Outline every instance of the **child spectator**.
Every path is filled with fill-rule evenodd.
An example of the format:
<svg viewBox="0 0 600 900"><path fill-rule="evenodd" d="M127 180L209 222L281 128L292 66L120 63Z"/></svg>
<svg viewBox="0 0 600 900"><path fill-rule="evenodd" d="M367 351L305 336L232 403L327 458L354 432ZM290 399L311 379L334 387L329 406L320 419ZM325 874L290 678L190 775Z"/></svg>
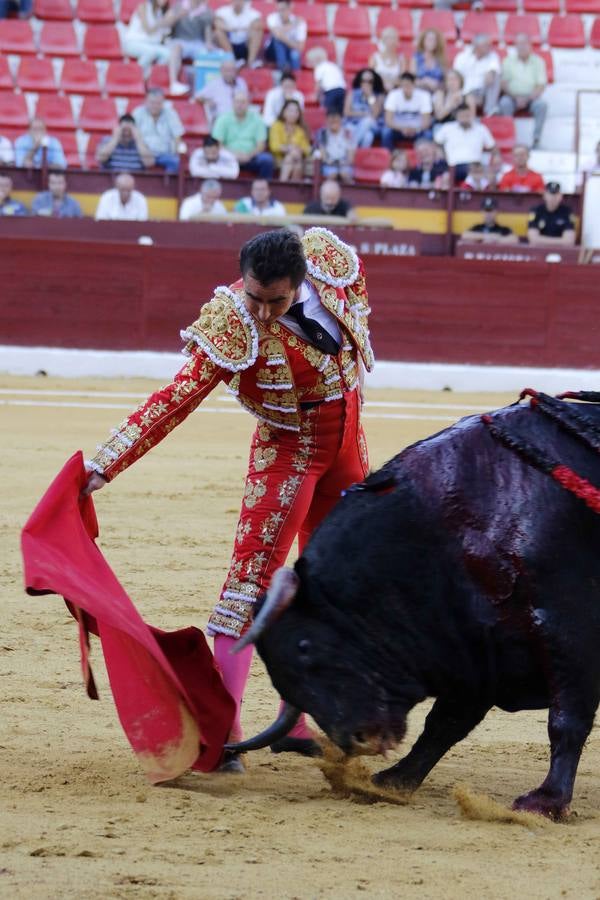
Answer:
<svg viewBox="0 0 600 900"><path fill-rule="evenodd" d="M219 141L211 136L206 136L202 146L193 151L189 163L190 174L195 177L216 179L220 178L235 179L239 176L239 165L233 153L220 145Z"/></svg>
<svg viewBox="0 0 600 900"><path fill-rule="evenodd" d="M48 136L45 123L40 118L33 118L27 134L17 137L15 141L15 163L16 167L33 168L40 168L42 164L43 147L46 147L46 161L48 166L58 168L66 168L67 164L62 145L56 137Z"/></svg>
<svg viewBox="0 0 600 900"><path fill-rule="evenodd" d="M341 114L335 111L329 111L326 117L326 125L317 132L317 151L315 156L321 159L321 171L324 178L339 178L346 183L353 181L353 163L355 152L355 142L349 126L344 126Z"/></svg>
<svg viewBox="0 0 600 900"><path fill-rule="evenodd" d="M446 73L443 87L439 88L434 94L432 99L434 116L436 124L443 124L455 120L455 115L457 108L466 102L475 112L475 105L471 98L466 99L464 93L464 81L462 75L454 69L450 69Z"/></svg>
<svg viewBox="0 0 600 900"><path fill-rule="evenodd" d="M384 103L385 125L382 135L382 145L393 151L394 146L397 141L407 141L431 136L430 127L431 123L432 103L430 92L415 87L415 76L409 72L404 72L400 80L400 86L389 93Z"/></svg>
<svg viewBox="0 0 600 900"><path fill-rule="evenodd" d="M472 162L468 168L468 173L466 177L459 187L463 189L478 191L484 191L488 189L489 182L482 162Z"/></svg>
<svg viewBox="0 0 600 900"><path fill-rule="evenodd" d="M342 115L346 90L345 75L336 63L330 61L327 56L327 52L322 47L312 47L307 56L309 64L314 67L314 77L316 86L319 93L321 104L327 112L335 111Z"/></svg>
<svg viewBox="0 0 600 900"><path fill-rule="evenodd" d="M347 93L344 105L345 124L351 128L356 146L361 147L369 147L373 145L375 138L381 134L383 123L382 118L384 98L384 90L383 83L379 75L373 69L367 68L359 71L353 79L351 91Z"/></svg>
<svg viewBox="0 0 600 900"><path fill-rule="evenodd" d="M191 221L201 215L223 215L228 212L220 199L222 191L219 181L211 178L204 181L199 191L184 200L181 206L179 217L180 221Z"/></svg>
<svg viewBox="0 0 600 900"><path fill-rule="evenodd" d="M307 34L307 24L305 20L291 13L291 0L277 0L277 10L269 14L267 18L267 26L271 36L265 50L265 59L274 62L279 70L291 69L295 70L300 69L302 52L303 52Z"/></svg>
<svg viewBox="0 0 600 900"><path fill-rule="evenodd" d="M34 215L59 218L81 217L82 213L79 203L67 194L67 184L65 175L61 170L48 173L48 190L37 194L32 203L31 210Z"/></svg>
<svg viewBox="0 0 600 900"><path fill-rule="evenodd" d="M96 220L113 220L144 221L148 220L148 211L147 202L143 194L135 189L135 178L130 173L122 173L115 178L115 187L104 192L100 197L95 216Z"/></svg>
<svg viewBox="0 0 600 900"><path fill-rule="evenodd" d="M286 216L286 211L284 205L271 197L270 186L266 179L259 178L252 181L251 191L251 195L243 198L236 202L234 209L235 212L250 214L256 216Z"/></svg>
<svg viewBox="0 0 600 900"><path fill-rule="evenodd" d="M123 52L126 56L136 59L144 71L145 78L149 75L151 63L169 64L171 51L164 41L170 32L175 19L168 9L168 0L144 0L135 9L123 37Z"/></svg>
<svg viewBox="0 0 600 900"><path fill-rule="evenodd" d="M279 117L271 127L269 133L269 148L274 157L276 168L280 170L280 181L297 180L302 180L304 176L305 162L311 151L311 146L308 129L304 121L301 108L296 100L288 100L284 105Z"/></svg>
<svg viewBox="0 0 600 900"><path fill-rule="evenodd" d="M544 190L544 181L541 174L528 168L529 150L524 144L516 144L513 149L513 168L504 174L499 183L499 189L504 191L519 192L537 192L542 193Z"/></svg>
<svg viewBox="0 0 600 900"><path fill-rule="evenodd" d="M24 216L28 215L28 211L24 204L17 200L12 198L11 194L13 186L12 178L6 174L0 174L0 217L19 216Z"/></svg>
<svg viewBox="0 0 600 900"><path fill-rule="evenodd" d="M215 40L221 48L232 55L239 65L246 63L252 68L262 65L258 57L262 46L264 30L263 23L260 12L252 7L250 0L233 0L230 4L218 7L215 14L214 33Z"/></svg>
<svg viewBox="0 0 600 900"><path fill-rule="evenodd" d="M372 55L369 61L369 65L381 77L386 93L398 86L400 76L408 67L407 59L399 48L399 35L396 28L388 26L381 33L377 51Z"/></svg>
<svg viewBox="0 0 600 900"><path fill-rule="evenodd" d="M297 88L295 76L292 72L284 73L278 85L270 89L266 94L262 114L262 118L267 127L271 127L278 117L286 101L291 100L296 100L303 109L306 102L304 96Z"/></svg>
<svg viewBox="0 0 600 900"><path fill-rule="evenodd" d="M396 149L392 155L390 163L390 168L383 172L380 179L380 186L390 188L402 188L408 186L408 170L409 166L407 152L402 149Z"/></svg>
<svg viewBox="0 0 600 900"><path fill-rule="evenodd" d="M421 32L419 36L416 51L412 58L410 65L410 71L415 75L417 88L421 88L432 93L442 86L447 66L445 43L444 37L438 29L431 28Z"/></svg>

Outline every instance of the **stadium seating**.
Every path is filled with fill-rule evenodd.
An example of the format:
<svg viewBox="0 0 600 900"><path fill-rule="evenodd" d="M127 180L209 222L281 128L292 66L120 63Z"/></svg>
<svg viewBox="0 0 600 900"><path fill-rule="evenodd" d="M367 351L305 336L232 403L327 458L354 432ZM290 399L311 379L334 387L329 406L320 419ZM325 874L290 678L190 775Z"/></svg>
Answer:
<svg viewBox="0 0 600 900"><path fill-rule="evenodd" d="M357 183L372 183L379 184L382 173L389 168L391 157L390 151L382 147L373 147L369 148L357 148L354 160L354 178Z"/></svg>
<svg viewBox="0 0 600 900"><path fill-rule="evenodd" d="M340 5L336 9L333 25L333 33L338 37L345 37L355 39L364 39L370 37L371 31L369 16L367 10L361 7L354 8Z"/></svg>
<svg viewBox="0 0 600 900"><path fill-rule="evenodd" d="M398 5L400 9L406 7L410 9L431 9L432 5L433 5L432 0L398 0Z"/></svg>
<svg viewBox="0 0 600 900"><path fill-rule="evenodd" d="M79 58L67 58L64 62L60 80L60 89L66 93L89 94L96 95L100 93L100 87L96 65L92 60L82 60Z"/></svg>
<svg viewBox="0 0 600 900"><path fill-rule="evenodd" d="M596 14L600 13L600 0L566 0L566 13L592 14Z"/></svg>
<svg viewBox="0 0 600 900"><path fill-rule="evenodd" d="M81 159L79 151L76 133L73 131L64 131L57 135L63 148L67 162L68 168L77 168L81 167Z"/></svg>
<svg viewBox="0 0 600 900"><path fill-rule="evenodd" d="M112 0L78 0L77 9L77 18L82 21L91 24L103 24L114 23L115 19L115 15Z"/></svg>
<svg viewBox="0 0 600 900"><path fill-rule="evenodd" d="M514 43L516 36L520 34L525 34L529 37L532 44L538 47L541 43L541 35L538 17L533 14L509 14L506 20L504 30L504 39L507 44Z"/></svg>
<svg viewBox="0 0 600 900"><path fill-rule="evenodd" d="M560 0L524 0L524 8L525 12L530 12L534 13L545 12L556 13L560 12Z"/></svg>
<svg viewBox="0 0 600 900"><path fill-rule="evenodd" d="M294 3L294 13L304 19L307 24L307 34L313 36L324 35L328 35L329 32L325 7L316 4L302 3Z"/></svg>
<svg viewBox="0 0 600 900"><path fill-rule="evenodd" d="M45 20L70 21L73 17L73 10L69 0L35 0L34 7L34 14L38 19Z"/></svg>
<svg viewBox="0 0 600 900"><path fill-rule="evenodd" d="M17 85L19 89L23 91L40 92L48 91L55 92L57 89L53 65L51 59L23 56L20 62L17 77Z"/></svg>
<svg viewBox="0 0 600 900"><path fill-rule="evenodd" d="M485 10L488 12L495 12L516 13L518 8L517 0L486 0L485 5Z"/></svg>
<svg viewBox="0 0 600 900"><path fill-rule="evenodd" d="M585 39L583 23L579 15L571 14L565 15L554 15L551 20L548 32L548 42L551 47L570 48L583 48L585 45Z"/></svg>
<svg viewBox="0 0 600 900"><path fill-rule="evenodd" d="M357 40L349 41L346 47L342 62L342 67L348 76L352 76L357 72L363 68L368 67L370 58L377 49L377 45L369 40Z"/></svg>
<svg viewBox="0 0 600 900"><path fill-rule="evenodd" d="M263 104L267 91L271 89L274 84L272 70L264 68L252 69L246 68L240 71L241 76L247 83L252 103Z"/></svg>
<svg viewBox="0 0 600 900"><path fill-rule="evenodd" d="M37 52L32 28L29 20L7 19L2 19L0 22L0 52L9 54L30 55L35 55Z"/></svg>
<svg viewBox="0 0 600 900"><path fill-rule="evenodd" d="M136 62L130 62L112 61L108 66L106 73L105 90L108 95L128 97L133 96L142 96L146 94L142 67Z"/></svg>
<svg viewBox="0 0 600 900"><path fill-rule="evenodd" d="M5 91L0 92L0 121L2 124L2 133L6 134L6 126L10 128L19 129L26 131L29 126L29 115L25 97L21 94Z"/></svg>
<svg viewBox="0 0 600 900"><path fill-rule="evenodd" d="M176 110L181 120L185 130L184 132L185 136L199 137L209 134L209 129L203 106L198 103L189 102L184 99L179 101L173 101L173 106Z"/></svg>
<svg viewBox="0 0 600 900"><path fill-rule="evenodd" d="M89 25L86 31L83 44L83 55L90 59L115 60L123 60L123 54L119 34L115 26L99 24L100 25Z"/></svg>
<svg viewBox="0 0 600 900"><path fill-rule="evenodd" d="M46 55L64 57L80 57L80 52L75 30L72 22L58 22L48 21L43 24L40 34L39 41L39 45L40 51Z"/></svg>
<svg viewBox="0 0 600 900"><path fill-rule="evenodd" d="M306 106L313 106L318 104L318 98L313 73L307 70L300 70L294 73L296 81L297 88L304 96Z"/></svg>
<svg viewBox="0 0 600 900"><path fill-rule="evenodd" d="M466 13L460 32L461 40L465 43L470 43L477 34L487 34L493 43L497 44L501 38L495 13L491 12L476 12L470 11Z"/></svg>
<svg viewBox="0 0 600 900"><path fill-rule="evenodd" d="M440 31L446 41L452 43L456 41L457 37L457 31L455 21L451 10L441 10L425 9L421 14L419 25L419 32L429 29L436 29Z"/></svg>
<svg viewBox="0 0 600 900"><path fill-rule="evenodd" d="M0 91L8 90L12 91L14 87L14 81L9 67L7 58L4 56L0 56Z"/></svg>
<svg viewBox="0 0 600 900"><path fill-rule="evenodd" d="M503 156L509 155L515 143L516 137L514 118L507 116L490 116L481 119L482 123L487 126L494 138L496 144Z"/></svg>
<svg viewBox="0 0 600 900"><path fill-rule="evenodd" d="M42 119L50 132L60 130L75 131L75 124L70 101L67 96L56 94L41 94L38 99L36 107L36 116Z"/></svg>
<svg viewBox="0 0 600 900"><path fill-rule="evenodd" d="M139 6L140 0L121 0L120 13L120 21L126 24L128 24L135 9Z"/></svg>
<svg viewBox="0 0 600 900"><path fill-rule="evenodd" d="M391 26L397 29L401 41L413 41L413 27L411 14L408 9L393 9L387 8L381 9L377 18L376 31L379 36L384 28Z"/></svg>
<svg viewBox="0 0 600 900"><path fill-rule="evenodd" d="M85 96L82 105L79 115L79 127L87 131L94 132L111 132L117 123L118 117L117 107L113 98L109 98L94 96Z"/></svg>
<svg viewBox="0 0 600 900"><path fill-rule="evenodd" d="M304 118L307 125L312 134L315 134L317 130L325 124L325 112L323 108L318 106L305 108L304 113Z"/></svg>
<svg viewBox="0 0 600 900"><path fill-rule="evenodd" d="M596 49L600 49L600 16L594 20L591 31L590 36L590 43L591 47Z"/></svg>

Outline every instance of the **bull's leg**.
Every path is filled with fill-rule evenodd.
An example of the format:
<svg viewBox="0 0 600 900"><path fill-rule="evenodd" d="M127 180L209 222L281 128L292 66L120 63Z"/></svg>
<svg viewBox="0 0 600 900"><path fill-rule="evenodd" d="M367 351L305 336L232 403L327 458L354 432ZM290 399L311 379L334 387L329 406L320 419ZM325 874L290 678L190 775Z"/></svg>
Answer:
<svg viewBox="0 0 600 900"><path fill-rule="evenodd" d="M579 760L585 743L592 727L597 703L591 708L582 709L581 704L565 701L561 703L560 698L550 707L548 727L551 749L551 763L547 777L539 788L519 797L514 801L513 808L541 814L556 820L564 818L568 815Z"/></svg>
<svg viewBox="0 0 600 900"><path fill-rule="evenodd" d="M374 775L373 780L376 784L390 786L402 790L411 791L417 789L428 774L449 749L465 737L485 717L490 705L470 704L468 700L438 698L427 717L422 733L408 754L395 765Z"/></svg>

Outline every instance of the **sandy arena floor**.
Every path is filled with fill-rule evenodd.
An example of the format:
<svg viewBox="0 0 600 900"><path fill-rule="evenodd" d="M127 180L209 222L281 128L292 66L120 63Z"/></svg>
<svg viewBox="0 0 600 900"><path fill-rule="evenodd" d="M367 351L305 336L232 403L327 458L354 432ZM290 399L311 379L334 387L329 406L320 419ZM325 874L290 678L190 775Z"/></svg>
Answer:
<svg viewBox="0 0 600 900"><path fill-rule="evenodd" d="M337 800L313 761L262 751L252 756L247 777L187 775L169 786L151 788L144 780L117 721L97 642L91 657L102 700L94 704L86 698L81 681L76 629L60 597L27 598L23 592L18 536L27 515L68 456L79 447L86 453L155 385L147 381L86 382L0 377L0 418L3 447L1 527L2 627L0 638L0 692L2 715L0 738L0 898L207 898L302 898L600 898L600 732L595 728L581 762L570 824L536 828L463 820L451 793L458 782L506 804L544 778L548 755L545 713L493 714L440 764L406 807ZM251 419L224 396L218 394L145 459L96 496L102 549L146 620L161 627L204 626L226 570L241 496ZM408 443L438 430L469 411L501 405L514 397L386 392L371 393L366 422L373 465L378 465ZM255 662L244 713L247 732L267 724L277 702L261 663ZM409 739L414 739L426 710L414 711ZM380 760L368 760L369 768L383 767Z"/></svg>

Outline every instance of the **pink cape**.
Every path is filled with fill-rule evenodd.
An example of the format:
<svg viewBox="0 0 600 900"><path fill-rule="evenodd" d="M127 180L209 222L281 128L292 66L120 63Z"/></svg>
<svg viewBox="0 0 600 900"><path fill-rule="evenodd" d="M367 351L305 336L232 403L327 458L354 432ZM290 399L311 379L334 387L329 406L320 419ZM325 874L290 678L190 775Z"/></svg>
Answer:
<svg viewBox="0 0 600 900"><path fill-rule="evenodd" d="M148 778L153 783L175 778L190 768L209 772L219 764L235 712L235 703L226 690L202 632L193 626L168 634L145 623L97 547L98 525L92 497L78 497L87 479L81 451L72 456L41 499L23 529L22 538L26 592L31 595L54 593L62 596L78 624L83 675L89 698L99 699L89 661L89 632L99 635L113 695L123 729Z"/></svg>

